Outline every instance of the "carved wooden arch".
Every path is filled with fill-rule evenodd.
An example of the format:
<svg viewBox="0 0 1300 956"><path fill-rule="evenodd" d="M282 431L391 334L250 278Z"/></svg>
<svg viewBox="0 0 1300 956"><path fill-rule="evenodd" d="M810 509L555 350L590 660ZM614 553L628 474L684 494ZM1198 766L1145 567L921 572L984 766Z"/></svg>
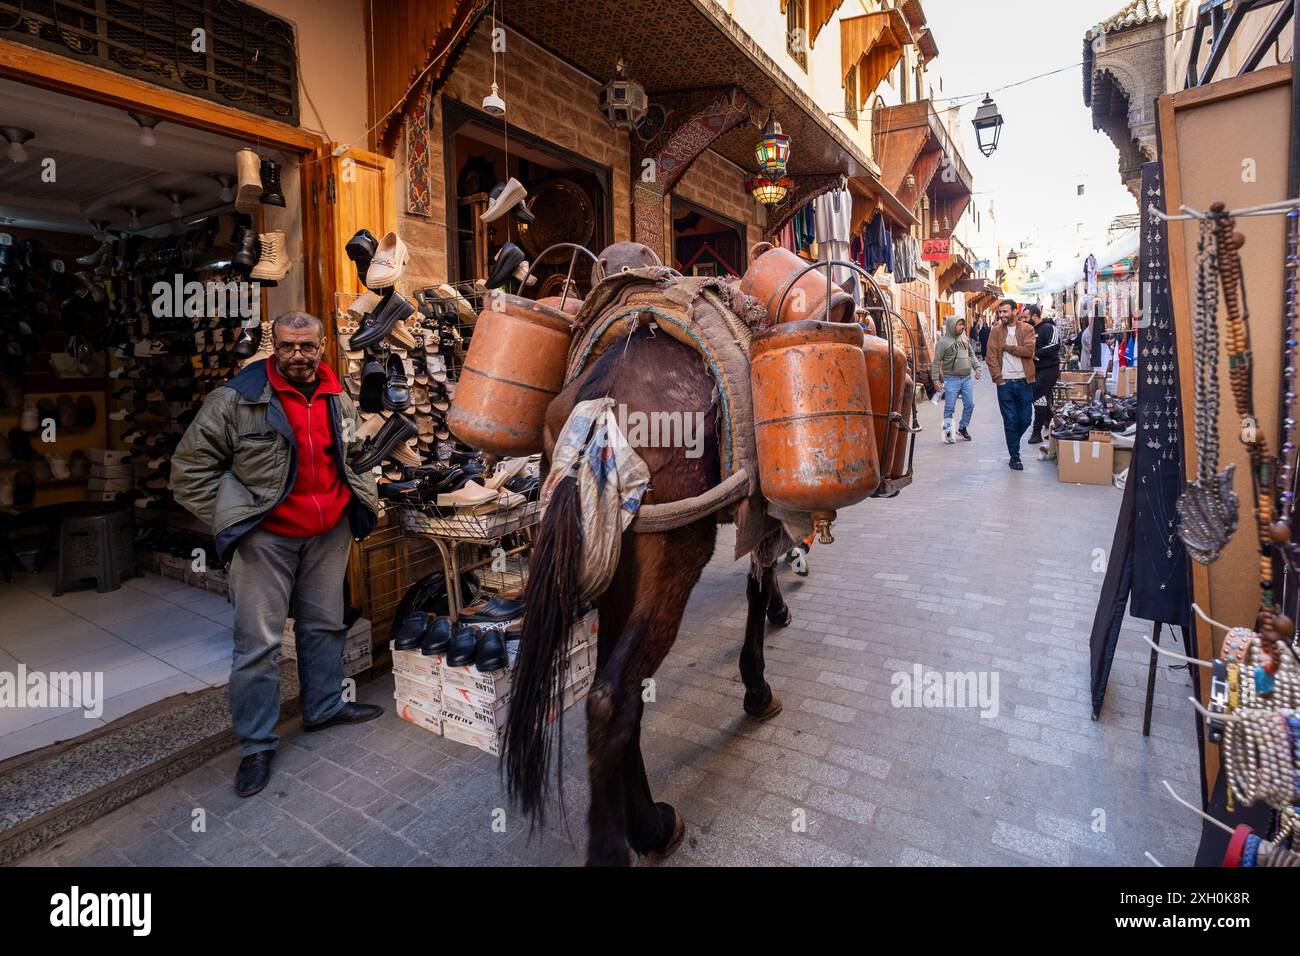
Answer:
<svg viewBox="0 0 1300 956"><path fill-rule="evenodd" d="M756 108L749 96L737 87L693 90L652 96L652 103L665 109L669 117L683 117L682 121L647 142L632 134L632 166L633 238L661 255L666 253L663 202L693 163L711 144L736 127L754 121L753 114Z"/></svg>

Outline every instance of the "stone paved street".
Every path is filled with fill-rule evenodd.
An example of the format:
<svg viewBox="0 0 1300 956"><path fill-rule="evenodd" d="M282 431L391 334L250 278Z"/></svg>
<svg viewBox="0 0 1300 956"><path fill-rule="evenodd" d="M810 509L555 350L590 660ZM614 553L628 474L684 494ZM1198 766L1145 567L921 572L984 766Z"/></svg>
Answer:
<svg viewBox="0 0 1300 956"><path fill-rule="evenodd" d="M743 717L737 665L745 610L744 562L730 562L730 531L724 529L644 718L643 746L654 797L674 803L688 821L687 839L669 864L780 865L1146 865L1145 850L1167 865L1190 865L1198 839L1196 820L1163 793L1162 778L1194 803L1199 791L1189 676L1185 670L1160 666L1151 738L1140 736L1149 623L1126 620L1101 721L1090 721L1087 641L1102 575L1093 570L1095 548L1109 549L1121 493L1111 487L1059 485L1054 468L1027 455L1023 474L1008 471L993 386L980 381L973 444L941 445L936 407L924 404L914 485L893 501L869 501L841 514L834 545L814 547L809 578L781 575L796 623L768 636L768 678L784 703L784 713L760 726ZM584 859L586 793L582 708L567 715L565 759L568 830L556 814L530 839L526 822L507 812L504 832L493 831L493 811L506 806L494 758L402 723L390 708L379 722L305 736L296 720L285 724L271 784L260 796L242 801L233 794L234 750L30 857L24 863L105 865L574 864ZM998 677L998 715L983 719L977 709L891 707L891 676L916 664L935 670L990 672ZM390 677L365 686L361 699L392 705ZM206 811L206 833L191 832L197 808Z"/></svg>

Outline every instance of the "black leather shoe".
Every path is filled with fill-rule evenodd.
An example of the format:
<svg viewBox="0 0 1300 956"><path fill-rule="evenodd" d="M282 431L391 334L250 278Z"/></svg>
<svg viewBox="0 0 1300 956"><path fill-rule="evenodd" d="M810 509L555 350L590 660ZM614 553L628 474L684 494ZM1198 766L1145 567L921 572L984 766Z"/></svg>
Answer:
<svg viewBox="0 0 1300 956"><path fill-rule="evenodd" d="M498 628L488 628L482 630L478 638L474 662L475 667L482 673L489 673L504 669L507 664L506 646L502 630Z"/></svg>
<svg viewBox="0 0 1300 956"><path fill-rule="evenodd" d="M395 352L390 352L386 362L386 371L385 386L382 397L382 403L384 408L391 411L404 411L411 405L411 390L409 386L405 366L400 356Z"/></svg>
<svg viewBox="0 0 1300 956"><path fill-rule="evenodd" d="M387 381L387 371L384 363L374 353L367 351L361 374L361 383L358 398L358 406L362 412L377 413L384 409L384 394Z"/></svg>
<svg viewBox="0 0 1300 956"><path fill-rule="evenodd" d="M511 620L519 616L525 606L522 600L504 598L499 595L492 595L485 604L478 607L466 609L460 619L467 622L482 623L500 622Z"/></svg>
<svg viewBox="0 0 1300 956"><path fill-rule="evenodd" d="M397 322L404 320L414 313L415 309L407 299L395 291L395 286L390 288L374 311L361 320L359 331L352 335L350 341L350 348L355 350L365 348L380 341L387 336Z"/></svg>
<svg viewBox="0 0 1300 956"><path fill-rule="evenodd" d="M486 283L487 289L493 289L503 284L525 260L526 256L523 250L512 242L505 242L498 251Z"/></svg>
<svg viewBox="0 0 1300 956"><path fill-rule="evenodd" d="M366 722L381 717L384 711L382 707L378 705L354 703L348 702L333 716L318 724L304 724L304 730L310 732L318 731L337 724L353 724Z"/></svg>
<svg viewBox="0 0 1300 956"><path fill-rule="evenodd" d="M972 437L966 428L958 428L958 434L963 440L968 441L973 441Z"/></svg>
<svg viewBox="0 0 1300 956"><path fill-rule="evenodd" d="M419 648L424 639L429 622L427 614L422 611L414 611L404 619L394 635L394 649L407 651Z"/></svg>
<svg viewBox="0 0 1300 956"><path fill-rule="evenodd" d="M445 652L451 643L452 635L452 622L448 616L436 616L426 629L421 649L422 656L431 656Z"/></svg>
<svg viewBox="0 0 1300 956"><path fill-rule="evenodd" d="M235 777L235 790L240 797L249 797L261 791L268 784L274 750L264 750L242 758Z"/></svg>
<svg viewBox="0 0 1300 956"><path fill-rule="evenodd" d="M251 327L243 327L232 350L232 354L238 359L246 359L255 354L260 346L262 337L262 327L260 321Z"/></svg>
<svg viewBox="0 0 1300 956"><path fill-rule="evenodd" d="M1024 469L1022 461L1017 458L1009 460L1009 468L1012 470L1023 471Z"/></svg>
<svg viewBox="0 0 1300 956"><path fill-rule="evenodd" d="M376 435L356 456L351 463L354 470L360 472L368 471L383 461L399 443L406 441L418 434L418 428L414 421L404 414L397 412L392 415Z"/></svg>
<svg viewBox="0 0 1300 956"><path fill-rule="evenodd" d="M457 628L449 643L446 656L446 665L453 667L469 666L473 664L476 658L478 638L477 630L467 625L461 624Z"/></svg>
<svg viewBox="0 0 1300 956"><path fill-rule="evenodd" d="M387 481L377 486L381 497L389 500L413 504L419 501L419 494L421 486L420 481L413 479L398 481Z"/></svg>
<svg viewBox="0 0 1300 956"><path fill-rule="evenodd" d="M355 265L360 283L364 286L364 280L369 269L372 258L378 243L375 237L367 229L361 229L345 244L345 251L348 257Z"/></svg>

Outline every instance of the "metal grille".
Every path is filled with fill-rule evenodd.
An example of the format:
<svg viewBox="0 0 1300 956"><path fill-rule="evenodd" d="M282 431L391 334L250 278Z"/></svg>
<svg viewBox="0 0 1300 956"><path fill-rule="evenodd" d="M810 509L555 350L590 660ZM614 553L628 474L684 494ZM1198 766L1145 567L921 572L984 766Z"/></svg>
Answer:
<svg viewBox="0 0 1300 956"><path fill-rule="evenodd" d="M297 125L299 117L295 36L291 24L237 0L0 0L0 38L31 46L249 112Z"/></svg>

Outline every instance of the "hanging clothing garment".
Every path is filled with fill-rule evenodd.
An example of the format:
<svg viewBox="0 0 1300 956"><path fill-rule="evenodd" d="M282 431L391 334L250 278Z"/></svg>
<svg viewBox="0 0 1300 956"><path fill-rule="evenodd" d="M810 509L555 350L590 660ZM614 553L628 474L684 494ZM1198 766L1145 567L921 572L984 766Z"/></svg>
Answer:
<svg viewBox="0 0 1300 956"><path fill-rule="evenodd" d="M865 266L868 272L874 272L879 266L884 265L887 271L892 273L895 267L893 243L888 230L883 213L877 212L867 226L864 237L865 251L864 250Z"/></svg>
<svg viewBox="0 0 1300 956"><path fill-rule="evenodd" d="M819 258L827 260L850 260L852 255L850 245L851 214L852 200L848 190L834 190L816 198L812 203L815 235ZM840 266L833 269L833 279L838 283L847 282L853 270Z"/></svg>

